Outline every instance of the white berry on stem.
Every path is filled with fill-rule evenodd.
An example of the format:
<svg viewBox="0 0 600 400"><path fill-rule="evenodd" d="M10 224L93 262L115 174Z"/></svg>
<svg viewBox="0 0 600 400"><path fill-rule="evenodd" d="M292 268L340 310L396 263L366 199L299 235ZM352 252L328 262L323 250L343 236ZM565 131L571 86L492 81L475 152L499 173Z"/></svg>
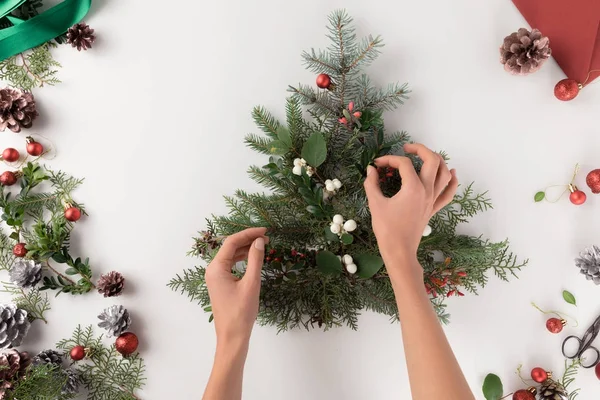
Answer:
<svg viewBox="0 0 600 400"><path fill-rule="evenodd" d="M300 166L294 166L292 170L292 173L299 176L302 175L302 167Z"/></svg>
<svg viewBox="0 0 600 400"><path fill-rule="evenodd" d="M353 264L353 258L349 255L347 254L343 256L342 261L343 263L347 265L349 264Z"/></svg>
<svg viewBox="0 0 600 400"><path fill-rule="evenodd" d="M340 225L344 224L344 219L342 215L338 214L333 216L333 223L336 224Z"/></svg>
<svg viewBox="0 0 600 400"><path fill-rule="evenodd" d="M357 271L357 265L353 263L346 265L346 270L351 274L355 274Z"/></svg>
<svg viewBox="0 0 600 400"><path fill-rule="evenodd" d="M331 232L335 234L339 234L341 230L341 228L340 224L334 223L332 223L330 227Z"/></svg>
<svg viewBox="0 0 600 400"><path fill-rule="evenodd" d="M339 189L343 186L341 182L341 181L336 178L335 180L334 178L332 182L335 188L335 189Z"/></svg>
<svg viewBox="0 0 600 400"><path fill-rule="evenodd" d="M351 219L347 221L343 224L343 226L345 231L350 232L354 231L357 227L357 223L353 220Z"/></svg>

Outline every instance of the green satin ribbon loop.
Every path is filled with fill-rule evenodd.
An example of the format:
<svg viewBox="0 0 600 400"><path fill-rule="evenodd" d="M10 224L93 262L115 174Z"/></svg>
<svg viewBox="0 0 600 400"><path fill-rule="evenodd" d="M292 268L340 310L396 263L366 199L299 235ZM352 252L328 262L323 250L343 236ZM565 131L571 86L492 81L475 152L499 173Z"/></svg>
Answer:
<svg viewBox="0 0 600 400"><path fill-rule="evenodd" d="M6 0L1 4L0 5L0 17L4 17L5 16L11 12L16 8L23 4L26 0Z"/></svg>
<svg viewBox="0 0 600 400"><path fill-rule="evenodd" d="M23 21L13 17L8 17L15 26L0 30L0 61L49 41L66 32L68 28L82 20L88 12L91 6L91 0L64 0L64 1L40 14L30 19ZM3 4L0 8L3 11L12 6L8 13L23 2L20 0L8 0L7 4Z"/></svg>

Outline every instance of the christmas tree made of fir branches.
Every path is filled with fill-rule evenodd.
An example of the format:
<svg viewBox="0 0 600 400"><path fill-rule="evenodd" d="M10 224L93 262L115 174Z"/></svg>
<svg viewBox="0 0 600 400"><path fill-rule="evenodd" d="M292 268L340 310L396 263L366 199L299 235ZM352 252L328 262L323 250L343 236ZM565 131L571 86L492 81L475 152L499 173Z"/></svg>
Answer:
<svg viewBox="0 0 600 400"><path fill-rule="evenodd" d="M360 309L372 310L398 319L393 289L379 253L363 186L366 168L375 158L389 154L402 154L403 145L411 140L405 132L386 133L382 112L396 109L407 97L407 86L395 83L381 89L374 86L363 70L377 58L383 44L379 37L367 37L358 41L351 19L345 11L335 11L329 16L328 35L331 43L327 50L304 52L302 57L307 68L317 75L317 87L301 84L289 87L291 95L286 101L286 120L281 123L262 107L256 107L251 114L264 135L249 134L245 140L249 147L268 156L267 165L249 167L250 177L268 189L271 193L248 193L238 189L233 196L224 197L231 213L207 220L207 229L197 237L191 254L209 263L219 249L222 238L249 227L267 227L271 240L265 256L260 302L259 323L276 326L281 331L301 326L329 328L345 324L355 330ZM423 237L417 256L425 272L424 285L441 320L448 322L444 299L450 296L461 296L466 292L475 293L487 283L490 273L505 281L523 266L509 250L507 242L491 242L480 237L457 235L456 228L474 215L491 207L485 193L477 195L469 184L455 198L453 202L430 220L431 234ZM174 278L168 286L183 292L210 312L210 303L204 279L205 267L195 267ZM381 186L385 194L392 195L401 188L401 179L396 170L379 170ZM420 169L420 159L412 157L415 168ZM232 271L241 277L243 269Z"/></svg>

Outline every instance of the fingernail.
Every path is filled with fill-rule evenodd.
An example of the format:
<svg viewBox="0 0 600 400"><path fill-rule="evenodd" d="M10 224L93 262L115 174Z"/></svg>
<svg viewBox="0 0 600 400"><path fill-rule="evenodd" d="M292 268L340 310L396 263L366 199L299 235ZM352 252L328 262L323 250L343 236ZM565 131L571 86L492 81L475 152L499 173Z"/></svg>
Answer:
<svg viewBox="0 0 600 400"><path fill-rule="evenodd" d="M367 176L369 176L375 168L373 166L369 165L367 168Z"/></svg>
<svg viewBox="0 0 600 400"><path fill-rule="evenodd" d="M264 250L265 246L265 243L264 238L260 237L255 240L254 245L257 250Z"/></svg>

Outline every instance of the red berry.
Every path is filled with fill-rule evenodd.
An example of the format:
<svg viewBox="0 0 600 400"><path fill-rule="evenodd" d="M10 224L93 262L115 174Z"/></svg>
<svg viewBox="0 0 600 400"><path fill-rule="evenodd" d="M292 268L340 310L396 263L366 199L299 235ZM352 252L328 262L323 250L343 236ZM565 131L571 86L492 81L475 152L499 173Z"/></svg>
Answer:
<svg viewBox="0 0 600 400"><path fill-rule="evenodd" d="M70 352L70 357L75 361L79 361L83 359L86 355L86 352L84 347L80 345L76 345L78 346L73 347Z"/></svg>
<svg viewBox="0 0 600 400"><path fill-rule="evenodd" d="M41 143L37 142L32 138L28 136L28 141L26 149L28 153L29 154L36 157L41 155L43 153L44 149Z"/></svg>
<svg viewBox="0 0 600 400"><path fill-rule="evenodd" d="M4 186L9 186L14 185L17 181L17 176L14 172L10 171L6 171L0 175L0 183Z"/></svg>
<svg viewBox="0 0 600 400"><path fill-rule="evenodd" d="M294 257L295 257L299 254L298 253L297 251L293 249L291 252L291 256Z"/></svg>
<svg viewBox="0 0 600 400"><path fill-rule="evenodd" d="M343 117L338 120L338 121L343 124L347 124L348 121L347 120L345 117Z"/></svg>
<svg viewBox="0 0 600 400"><path fill-rule="evenodd" d="M3 159L8 162L13 162L17 161L20 157L19 153L16 149L12 148L8 148L3 151L2 156Z"/></svg>
<svg viewBox="0 0 600 400"><path fill-rule="evenodd" d="M386 175L386 177L390 178L388 177L393 177L393 172L387 172Z"/></svg>
<svg viewBox="0 0 600 400"><path fill-rule="evenodd" d="M300 258L305 258L305 255L304 254L300 254Z"/></svg>
<svg viewBox="0 0 600 400"><path fill-rule="evenodd" d="M548 374L543 368L537 367L533 368L531 372L531 376L534 381L538 383L542 383L548 379Z"/></svg>
<svg viewBox="0 0 600 400"><path fill-rule="evenodd" d="M274 259L274 262L281 262L281 258L278 257Z"/></svg>
<svg viewBox="0 0 600 400"><path fill-rule="evenodd" d="M25 257L27 253L26 244L24 243L19 243L15 245L13 249L13 254L17 257Z"/></svg>
<svg viewBox="0 0 600 400"><path fill-rule="evenodd" d="M447 293L447 297L450 297L454 295L456 291L455 290L451 290Z"/></svg>
<svg viewBox="0 0 600 400"><path fill-rule="evenodd" d="M456 274L460 277L465 277L467 276L467 272L463 271L460 271Z"/></svg>
<svg viewBox="0 0 600 400"><path fill-rule="evenodd" d="M267 262L270 262L271 261L271 257L267 256L266 259Z"/></svg>
<svg viewBox="0 0 600 400"><path fill-rule="evenodd" d="M465 296L464 293L463 293L459 291L457 291L458 296L462 297Z"/></svg>
<svg viewBox="0 0 600 400"><path fill-rule="evenodd" d="M353 115L355 118L360 118L362 115L362 113L358 111L356 112L354 112Z"/></svg>
<svg viewBox="0 0 600 400"><path fill-rule="evenodd" d="M78 221L81 217L81 211L79 208L75 207L68 207L64 212L64 214L65 218L69 221L74 222Z"/></svg>
<svg viewBox="0 0 600 400"><path fill-rule="evenodd" d="M600 379L600 363L598 363L595 368L595 373L598 379Z"/></svg>
<svg viewBox="0 0 600 400"><path fill-rule="evenodd" d="M552 333L557 334L561 332L566 324L566 321L562 319L556 318L551 318L547 320L546 325L547 329Z"/></svg>
<svg viewBox="0 0 600 400"><path fill-rule="evenodd" d="M275 249L271 249L269 252L270 255L273 255L277 252L276 251Z"/></svg>

